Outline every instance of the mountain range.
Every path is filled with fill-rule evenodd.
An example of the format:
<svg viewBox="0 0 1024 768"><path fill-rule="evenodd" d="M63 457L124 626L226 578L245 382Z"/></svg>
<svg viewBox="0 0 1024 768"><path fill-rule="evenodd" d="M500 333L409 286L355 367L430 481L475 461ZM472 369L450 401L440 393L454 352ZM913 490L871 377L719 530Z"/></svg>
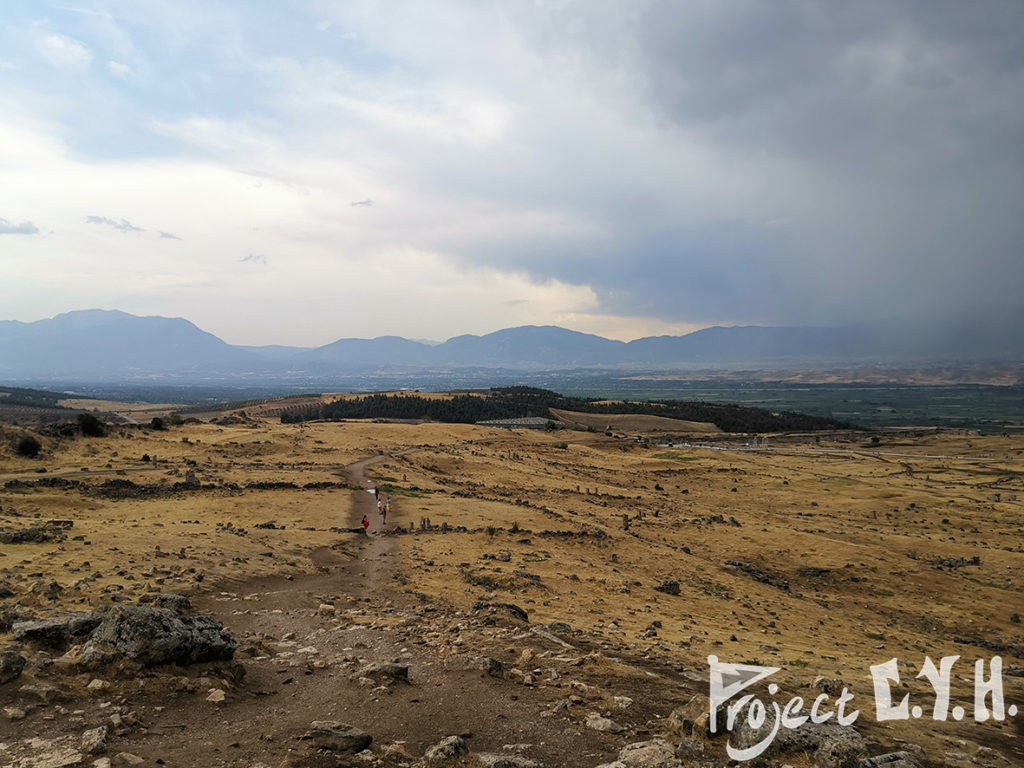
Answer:
<svg viewBox="0 0 1024 768"><path fill-rule="evenodd" d="M175 375L346 374L370 371L437 370L455 368L523 370L568 370L576 368L667 369L680 366L723 365L802 367L825 362L907 359L1024 358L1020 335L992 340L962 333L947 337L910 332L907 327L861 326L825 327L795 326L768 327L762 326L709 327L683 336L656 336L624 342L552 326L524 326L482 335L459 335L437 345L388 335L372 339L344 338L318 348L231 345L182 318L142 317L119 311L89 310L69 312L36 322L0 321L0 379L108 379L119 376Z"/></svg>

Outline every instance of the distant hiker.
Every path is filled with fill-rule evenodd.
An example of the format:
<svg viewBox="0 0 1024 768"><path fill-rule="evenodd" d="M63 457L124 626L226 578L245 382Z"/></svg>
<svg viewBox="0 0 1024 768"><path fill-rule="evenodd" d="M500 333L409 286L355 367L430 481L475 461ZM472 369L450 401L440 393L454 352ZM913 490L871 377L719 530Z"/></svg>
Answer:
<svg viewBox="0 0 1024 768"><path fill-rule="evenodd" d="M377 504L377 508L378 514L382 516L383 518L384 512L384 503L378 499Z"/></svg>
<svg viewBox="0 0 1024 768"><path fill-rule="evenodd" d="M385 514L390 513L391 507L391 501L390 496L388 496L386 501L385 510Z"/></svg>
<svg viewBox="0 0 1024 768"><path fill-rule="evenodd" d="M376 486L375 488L374 486L373 491L375 495L375 500L376 498L379 502L379 490Z"/></svg>
<svg viewBox="0 0 1024 768"><path fill-rule="evenodd" d="M362 519L362 526L364 530L364 533L368 533L368 530L370 523L366 515L364 515Z"/></svg>
<svg viewBox="0 0 1024 768"><path fill-rule="evenodd" d="M386 524L388 509L389 508L385 507L382 512L382 525L386 525Z"/></svg>

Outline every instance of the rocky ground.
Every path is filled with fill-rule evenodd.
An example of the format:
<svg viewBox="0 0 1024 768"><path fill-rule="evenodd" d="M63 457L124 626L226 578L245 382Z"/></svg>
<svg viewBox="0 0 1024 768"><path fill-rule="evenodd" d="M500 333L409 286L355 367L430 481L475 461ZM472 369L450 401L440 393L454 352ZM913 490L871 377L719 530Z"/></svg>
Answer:
<svg viewBox="0 0 1024 768"><path fill-rule="evenodd" d="M266 766L409 765L562 766L725 766L724 737L709 733L707 657L780 666L785 692L809 699L847 684L864 697L867 663L907 658L907 691L924 655L1004 656L1007 701L1024 702L1019 683L1022 531L1020 440L932 437L926 445L790 442L778 454L664 449L602 435L513 433L467 427L362 424L285 426L244 421L193 425L161 434L133 427L98 441L47 441L43 463L0 457L0 739L0 765L34 768L71 765ZM1020 717L1000 723L876 724L866 711L854 729L812 725L779 737L761 763L828 766L1023 765ZM383 526L368 488L375 485L393 499L392 518ZM954 683L954 694L964 700L970 669ZM750 732L732 734L737 745L759 738ZM372 523L369 537L358 526L365 513Z"/></svg>

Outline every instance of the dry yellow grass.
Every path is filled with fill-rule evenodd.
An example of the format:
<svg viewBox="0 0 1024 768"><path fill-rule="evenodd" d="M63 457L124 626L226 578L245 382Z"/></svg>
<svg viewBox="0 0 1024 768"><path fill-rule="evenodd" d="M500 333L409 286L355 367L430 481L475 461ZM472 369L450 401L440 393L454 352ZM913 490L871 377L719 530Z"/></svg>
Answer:
<svg viewBox="0 0 1024 768"><path fill-rule="evenodd" d="M843 678L867 709L872 689L867 667L895 656L919 668L925 656L963 655L953 697L969 702L969 663L1003 649L1004 664L1022 664L1020 625L1011 621L1024 605L1024 438L936 435L863 442L794 442L770 451L668 450L587 433L498 430L464 425L349 422L290 425L252 421L235 425L191 424L164 432L125 427L102 439L44 440L44 456L34 461L0 453L0 480L66 477L83 481L77 489L11 487L0 492L0 527L9 529L53 518L75 520L67 542L2 546L0 578L23 583L54 578L65 588L63 602L92 604L120 591L219 589L258 575L313 569L308 555L317 548L354 541L351 534L330 531L347 527L353 493L341 488L302 488L308 483L339 483L344 466L369 455L389 456L368 470L393 501L392 521L417 533L397 536L399 581L406 592L463 608L480 599L518 603L536 625L562 621L577 631L578 642L703 675L708 655L783 667L783 687L801 689L817 674ZM893 726L884 736L936 743L951 737L978 741L999 726L914 721ZM113 478L170 486L191 471L206 488L144 498L108 499L94 486ZM1024 702L1018 678L1006 677L1007 701ZM296 489L244 490L257 482L295 483ZM679 596L654 590L665 579L679 582ZM255 529L270 520L285 530ZM907 676L911 691L924 690ZM419 532L424 517L433 527Z"/></svg>
<svg viewBox="0 0 1024 768"><path fill-rule="evenodd" d="M566 424L603 431L610 430L621 432L646 434L650 433L667 432L678 434L721 434L721 430L713 423L690 421L658 416L638 414L597 414L555 409L551 409L552 414Z"/></svg>

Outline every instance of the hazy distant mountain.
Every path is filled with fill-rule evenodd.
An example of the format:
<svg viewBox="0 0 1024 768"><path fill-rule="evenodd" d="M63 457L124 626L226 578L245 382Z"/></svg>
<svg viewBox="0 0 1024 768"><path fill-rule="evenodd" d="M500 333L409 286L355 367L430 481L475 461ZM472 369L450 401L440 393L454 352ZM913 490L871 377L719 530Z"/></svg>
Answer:
<svg viewBox="0 0 1024 768"><path fill-rule="evenodd" d="M303 347L279 345L249 346L241 345L233 345L235 349L252 353L259 356L273 360L283 360L297 355L298 353L310 351L313 348L307 347Z"/></svg>
<svg viewBox="0 0 1024 768"><path fill-rule="evenodd" d="M482 335L461 335L435 345L393 336L365 339L345 338L314 349L283 346L232 346L181 318L141 317L117 311L88 310L68 313L31 323L0 321L0 380L104 380L158 376L192 380L251 376L305 377L311 381L335 374L467 368L527 370L628 367L653 370L683 365L749 365L753 367L810 367L848 361L931 359L1024 359L1022 336L1005 329L951 325L940 332L931 326L911 325L829 327L713 327L682 336L647 337L627 343L551 326L524 326Z"/></svg>
<svg viewBox="0 0 1024 768"><path fill-rule="evenodd" d="M697 331L684 336L662 336L637 339L627 344L627 362L639 363L657 361L663 364L690 362L753 362L782 358L801 358L850 359L883 352L875 331L866 327L777 327L747 326L725 327L716 326Z"/></svg>
<svg viewBox="0 0 1024 768"><path fill-rule="evenodd" d="M312 366L319 369L328 368L338 368L357 369L390 365L402 367L428 365L435 361L432 352L435 348L422 343L395 336L384 336L371 339L345 338L297 355L292 360L292 367Z"/></svg>
<svg viewBox="0 0 1024 768"><path fill-rule="evenodd" d="M12 321L0 322L0 375L25 377L106 376L119 372L164 372L233 371L261 363L260 358L230 345L181 318L141 317L118 311L88 310L67 313L51 318L29 323Z"/></svg>
<svg viewBox="0 0 1024 768"><path fill-rule="evenodd" d="M623 342L610 340L599 336L568 330L553 326L525 326L506 329L482 336L468 335L457 336L431 349L438 363L445 364L514 367L544 367L567 368L620 363L626 346Z"/></svg>

